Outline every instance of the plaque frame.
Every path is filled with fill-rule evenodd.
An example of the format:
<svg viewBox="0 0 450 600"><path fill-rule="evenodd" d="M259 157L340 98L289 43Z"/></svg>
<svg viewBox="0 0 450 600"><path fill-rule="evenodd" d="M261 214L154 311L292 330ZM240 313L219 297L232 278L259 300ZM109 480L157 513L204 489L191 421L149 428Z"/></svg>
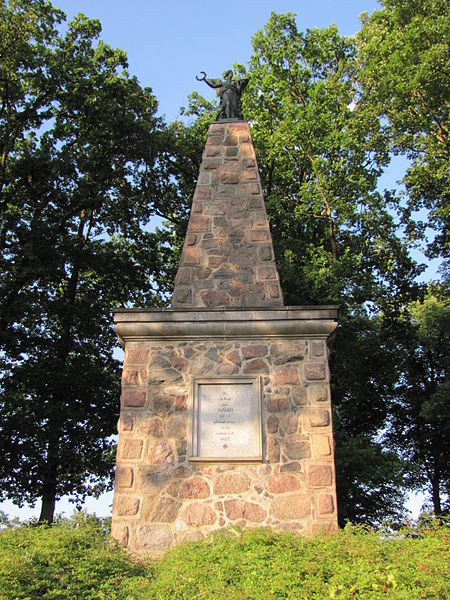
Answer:
<svg viewBox="0 0 450 600"><path fill-rule="evenodd" d="M262 462L262 392L261 377L237 376L232 377L204 377L194 378L192 385L189 412L189 429L191 433L189 437L188 460L191 462L207 462L240 463ZM200 413L201 405L200 400L202 388L204 385L239 386L246 385L250 386L251 396L250 400L252 407L253 422L251 422L254 453L250 455L215 456L202 454L201 445L201 440L199 436Z"/></svg>

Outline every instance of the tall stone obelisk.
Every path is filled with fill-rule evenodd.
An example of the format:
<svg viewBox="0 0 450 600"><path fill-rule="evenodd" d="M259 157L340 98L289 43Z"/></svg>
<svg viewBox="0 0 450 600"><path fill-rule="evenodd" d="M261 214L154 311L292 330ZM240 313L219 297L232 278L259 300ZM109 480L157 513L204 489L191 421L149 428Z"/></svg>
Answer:
<svg viewBox="0 0 450 600"><path fill-rule="evenodd" d="M115 329L125 349L112 529L112 536L132 552L158 554L180 541L202 539L217 528L237 525L242 528L260 526L310 533L318 529L335 531L337 523L327 340L337 326L337 308L333 306L284 307L253 144L246 121L226 120L210 124L170 310L121 309L115 312Z"/></svg>

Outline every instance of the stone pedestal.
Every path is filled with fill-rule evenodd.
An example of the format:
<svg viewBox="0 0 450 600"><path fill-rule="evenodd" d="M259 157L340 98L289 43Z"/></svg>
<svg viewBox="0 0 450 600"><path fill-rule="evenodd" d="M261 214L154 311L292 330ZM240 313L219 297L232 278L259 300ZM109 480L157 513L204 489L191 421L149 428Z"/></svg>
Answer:
<svg viewBox="0 0 450 600"><path fill-rule="evenodd" d="M122 310L115 313L115 328L126 349L125 354L112 534L124 546L136 553L160 553L175 543L203 538L214 529L230 526L267 526L310 533L318 529L336 530L337 524L327 341L337 324L337 307L288 307L279 309L253 310L200 310L192 311ZM250 461L193 456L193 417L195 381L240 381L240 377L260 381L261 405L261 456Z"/></svg>
<svg viewBox="0 0 450 600"><path fill-rule="evenodd" d="M337 523L327 341L337 326L337 306L284 307L253 144L247 122L229 122L210 125L170 310L118 310L115 314L115 329L125 349L112 528L112 536L134 553L158 555L180 541L203 539L216 528L265 526L311 533L319 529L335 531Z"/></svg>

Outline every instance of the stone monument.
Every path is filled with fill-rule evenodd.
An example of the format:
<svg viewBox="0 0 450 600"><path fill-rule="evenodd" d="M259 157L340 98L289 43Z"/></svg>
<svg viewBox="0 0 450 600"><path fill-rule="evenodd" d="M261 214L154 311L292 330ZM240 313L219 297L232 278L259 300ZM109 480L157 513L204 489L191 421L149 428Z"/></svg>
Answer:
<svg viewBox="0 0 450 600"><path fill-rule="evenodd" d="M230 526L287 529L309 534L317 530L336 531L337 521L327 341L337 326L337 306L284 306L253 144L247 122L219 113L220 119L210 125L173 294L171 309L118 309L114 315L115 329L125 350L112 526L112 536L133 553L158 555L181 541L203 539L213 530Z"/></svg>

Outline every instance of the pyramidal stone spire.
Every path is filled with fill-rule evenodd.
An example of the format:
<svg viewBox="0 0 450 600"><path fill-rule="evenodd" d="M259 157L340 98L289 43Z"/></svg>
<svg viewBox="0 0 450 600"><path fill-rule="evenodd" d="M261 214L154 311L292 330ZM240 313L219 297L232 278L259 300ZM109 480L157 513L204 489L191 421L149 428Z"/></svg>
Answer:
<svg viewBox="0 0 450 600"><path fill-rule="evenodd" d="M248 123L234 120L217 122L210 125L193 201L182 254L176 278L172 302L172 309L259 307L264 308L283 307L283 300L261 185L256 158Z"/></svg>

